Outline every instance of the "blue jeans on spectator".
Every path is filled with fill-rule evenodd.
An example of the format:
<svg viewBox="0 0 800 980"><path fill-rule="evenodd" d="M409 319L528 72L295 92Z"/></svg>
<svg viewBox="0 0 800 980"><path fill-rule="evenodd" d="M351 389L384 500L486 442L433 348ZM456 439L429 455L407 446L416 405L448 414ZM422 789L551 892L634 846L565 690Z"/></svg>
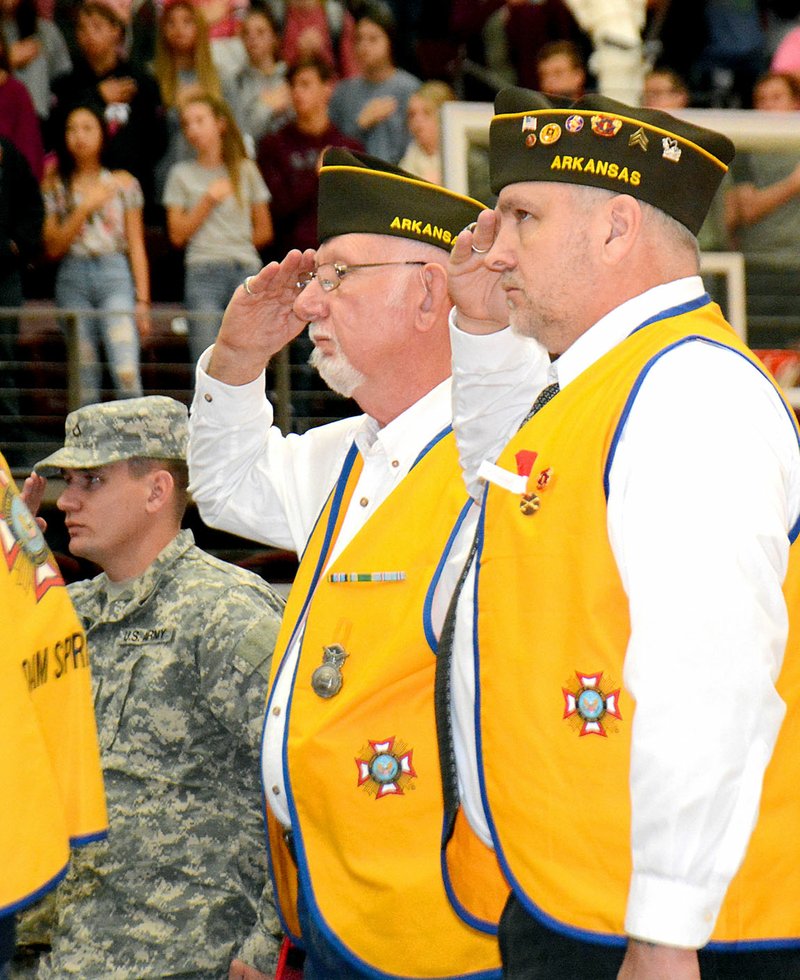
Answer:
<svg viewBox="0 0 800 980"><path fill-rule="evenodd" d="M81 404L91 404L100 400L102 375L101 342L118 397L136 397L142 394L138 333L133 312L135 305L135 290L127 255L118 252L105 255L86 257L68 255L63 259L57 273L54 296L59 307L96 310L105 315L82 315L77 317L81 388Z"/></svg>
<svg viewBox="0 0 800 980"><path fill-rule="evenodd" d="M206 316L193 318L190 323L189 346L192 362L196 363L205 349L214 343L221 321L221 317L236 288L246 277L258 271L258 266L237 262L210 262L206 263L187 263L185 278L185 304L190 311L203 312ZM221 316L213 316L214 312Z"/></svg>

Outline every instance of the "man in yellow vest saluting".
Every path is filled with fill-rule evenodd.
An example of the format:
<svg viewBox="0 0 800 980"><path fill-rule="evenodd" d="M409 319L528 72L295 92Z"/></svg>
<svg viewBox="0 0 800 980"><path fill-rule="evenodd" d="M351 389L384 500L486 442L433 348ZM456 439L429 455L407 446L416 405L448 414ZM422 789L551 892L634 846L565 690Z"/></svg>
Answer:
<svg viewBox="0 0 800 980"><path fill-rule="evenodd" d="M446 261L456 234L482 211L483 205L411 176L374 158L335 149L326 152L320 174L319 250L293 253L244 282L228 307L216 345L200 361L191 421L189 462L192 489L205 522L251 538L296 550L302 557L277 646L262 749L263 781L269 810L271 860L287 931L306 951L306 977L378 976L435 977L492 975L500 970L495 936L460 921L448 903L439 869L442 806L433 703L436 626L444 612L432 605L434 573L468 499L460 479L451 425ZM272 423L272 410L263 393L265 364L308 323L315 348L311 361L330 388L354 398L366 414L285 437Z"/></svg>
<svg viewBox="0 0 800 980"><path fill-rule="evenodd" d="M759 362L731 330L699 280L696 234L734 152L727 138L668 115L590 95L568 106L519 88L499 93L491 129L491 172L499 206L458 238L449 264L457 403L471 407L453 418L470 493L482 503L475 548L457 600L451 652L440 648L439 662L450 678L451 706L439 715L445 736L451 727L462 809L474 837L491 847L512 888L499 928L505 976L515 978L667 979L800 976L800 853L797 846L800 664L797 629L800 510L800 453L795 415ZM532 338L551 354L550 383L540 398L523 376ZM454 832L446 857L452 891L468 903L472 878ZM484 300L498 290L505 294L507 330ZM520 365L499 378L491 367L503 356L512 363ZM496 406L488 422L480 406Z"/></svg>
<svg viewBox="0 0 800 980"><path fill-rule="evenodd" d="M67 872L70 846L78 847L106 837L107 820L92 698L88 648L85 633L72 606L60 572L39 528L19 493L5 460L0 454L0 622L4 623L0 668L0 779L5 801L0 810L0 862L0 977L5 977L13 949L14 914L34 903L58 884Z"/></svg>

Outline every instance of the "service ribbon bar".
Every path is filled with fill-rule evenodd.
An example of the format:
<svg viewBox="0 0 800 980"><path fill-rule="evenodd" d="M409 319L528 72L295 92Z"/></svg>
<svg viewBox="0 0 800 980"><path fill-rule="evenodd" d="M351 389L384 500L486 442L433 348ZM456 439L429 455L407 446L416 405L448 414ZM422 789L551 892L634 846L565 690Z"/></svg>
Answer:
<svg viewBox="0 0 800 980"><path fill-rule="evenodd" d="M403 571L385 571L368 573L348 572L330 573L327 577L328 582L333 583L351 583L374 582L397 582L406 580L406 573Z"/></svg>

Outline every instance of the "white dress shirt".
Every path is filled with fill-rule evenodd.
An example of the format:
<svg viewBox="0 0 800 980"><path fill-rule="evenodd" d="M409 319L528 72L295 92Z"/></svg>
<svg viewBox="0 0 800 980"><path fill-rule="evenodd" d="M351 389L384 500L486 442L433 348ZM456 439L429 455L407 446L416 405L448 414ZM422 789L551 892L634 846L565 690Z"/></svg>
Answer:
<svg viewBox="0 0 800 980"><path fill-rule="evenodd" d="M444 381L382 429L374 419L365 415L314 428L301 435L284 435L272 425L273 411L264 394L264 375L244 386L228 386L207 375L208 352L200 358L189 426L190 489L205 523L268 544L289 548L302 554L320 512L341 471L347 453L355 440L364 466L327 563L335 559L410 470L423 448L451 422L451 383ZM282 760L286 708L303 633L302 624L276 678L262 741L262 774L266 796L275 816L285 827L290 825ZM438 599L435 615L440 621L443 614Z"/></svg>
<svg viewBox="0 0 800 980"><path fill-rule="evenodd" d="M774 686L781 667L788 627L782 585L788 561L789 535L800 515L800 450L786 409L769 382L738 354L704 342L690 342L668 352L649 371L624 426L610 472L607 520L610 543L630 605L631 634L624 665L624 683L637 703L631 746L632 874L625 927L629 935L659 943L696 949L708 942L729 882L742 862L757 816L762 780L786 709ZM544 381L558 380L562 389L646 319L703 295L702 280L692 277L654 288L618 307L584 334L541 377L541 350L507 330L487 338L465 334L451 324L454 364L454 422L468 487L475 498L483 493L477 470L483 458L492 461L525 416ZM452 717L462 802L473 829L488 844L492 841L479 789L473 711L475 685L472 642L474 576L470 575L459 602L452 670ZM497 346L505 347L505 399L496 384L485 392L487 363L498 358ZM470 546L463 531L442 588L451 588Z"/></svg>

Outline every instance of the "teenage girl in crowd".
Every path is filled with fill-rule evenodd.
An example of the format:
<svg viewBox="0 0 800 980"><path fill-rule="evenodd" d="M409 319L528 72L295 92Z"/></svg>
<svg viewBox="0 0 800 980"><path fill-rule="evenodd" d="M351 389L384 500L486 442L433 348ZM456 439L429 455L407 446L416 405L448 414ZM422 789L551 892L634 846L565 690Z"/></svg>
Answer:
<svg viewBox="0 0 800 980"><path fill-rule="evenodd" d="M180 118L180 105L187 97L206 92L217 98L227 97L227 93L223 93L220 78L211 56L208 27L201 11L189 0L168 0L163 9L156 34L156 50L153 65L153 71L159 85L162 101L166 110L168 137L167 151L156 166L156 189L158 197L162 195L168 172L172 165L180 161L192 159L193 151L183 136Z"/></svg>
<svg viewBox="0 0 800 980"><path fill-rule="evenodd" d="M248 62L234 75L231 95L228 100L232 107L245 140L249 140L252 148L250 155L255 157L255 148L266 133L272 132L288 120L291 108L290 92L286 77L286 65L278 60L280 38L275 18L265 6L252 5L242 21L241 36Z"/></svg>
<svg viewBox="0 0 800 980"><path fill-rule="evenodd" d="M407 110L407 123L412 139L399 163L400 167L424 179L438 184L442 183L442 162L440 138L441 125L440 112L442 104L455 99L455 94L449 85L441 81L435 80L426 82L409 98Z"/></svg>
<svg viewBox="0 0 800 980"><path fill-rule="evenodd" d="M175 247L186 249L185 303L189 310L206 314L194 319L190 327L189 342L191 356L195 362L205 348L214 342L223 312L235 289L248 276L262 267L258 250L270 242L274 236L268 204L269 193L255 163L247 157L240 132L226 103L210 95L195 95L182 103L181 118L184 133L196 156L194 160L175 164L168 175L163 202L166 208L169 239Z"/></svg>
<svg viewBox="0 0 800 980"><path fill-rule="evenodd" d="M142 394L138 341L150 332L149 272L144 243L142 214L143 198L139 182L125 170L110 171L102 165L106 135L105 122L93 107L76 107L66 117L64 133L59 135L58 167L43 183L45 214L43 237L48 257L61 260L55 282L55 299L60 308L97 310L102 315L81 315L77 316L82 405L100 401L102 370L99 348L103 346L117 396L134 397Z"/></svg>

